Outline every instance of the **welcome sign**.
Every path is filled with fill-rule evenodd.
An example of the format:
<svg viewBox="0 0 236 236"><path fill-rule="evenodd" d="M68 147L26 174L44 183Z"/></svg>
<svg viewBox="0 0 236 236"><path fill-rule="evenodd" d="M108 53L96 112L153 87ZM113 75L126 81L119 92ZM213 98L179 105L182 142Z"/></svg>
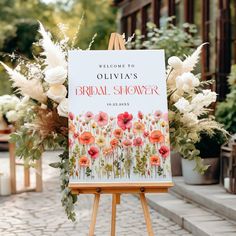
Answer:
<svg viewBox="0 0 236 236"><path fill-rule="evenodd" d="M96 183L130 183L161 182L171 182L169 132L168 121L164 54L164 50L152 50L148 51L134 50L118 51L69 51L69 150L71 171L70 182L75 183L91 182Z"/></svg>

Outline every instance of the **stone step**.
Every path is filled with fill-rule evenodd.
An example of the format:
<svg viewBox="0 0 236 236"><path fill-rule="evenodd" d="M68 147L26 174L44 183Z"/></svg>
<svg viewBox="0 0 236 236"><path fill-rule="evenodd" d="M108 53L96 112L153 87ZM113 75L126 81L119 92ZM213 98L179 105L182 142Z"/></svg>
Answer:
<svg viewBox="0 0 236 236"><path fill-rule="evenodd" d="M156 210L161 214L172 220L191 233L196 236L219 236L217 235L226 236L236 236L236 222L227 219L200 206L194 203L179 198L179 197L169 193L165 193L161 194L146 194L147 200L149 205Z"/></svg>
<svg viewBox="0 0 236 236"><path fill-rule="evenodd" d="M174 180L174 186L175 187L171 188L170 193L175 193L183 197L209 209L223 216L232 220L236 221L236 195L234 194L227 193L225 189L220 185L188 185L184 183L184 181L183 177L175 177Z"/></svg>

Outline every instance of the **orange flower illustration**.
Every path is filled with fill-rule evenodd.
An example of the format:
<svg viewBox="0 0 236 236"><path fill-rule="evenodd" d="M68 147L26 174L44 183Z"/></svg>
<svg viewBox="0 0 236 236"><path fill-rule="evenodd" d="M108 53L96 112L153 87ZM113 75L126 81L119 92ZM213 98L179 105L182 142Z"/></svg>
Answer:
<svg viewBox="0 0 236 236"><path fill-rule="evenodd" d="M150 165L153 166L160 166L160 158L156 155L152 155L150 158Z"/></svg>
<svg viewBox="0 0 236 236"><path fill-rule="evenodd" d="M134 133L143 133L145 129L145 125L141 122L135 122L133 126L133 129Z"/></svg>
<svg viewBox="0 0 236 236"><path fill-rule="evenodd" d="M149 136L149 141L154 144L155 143L160 143L164 141L164 137L161 131L157 130L154 130L154 132L153 130Z"/></svg>
<svg viewBox="0 0 236 236"><path fill-rule="evenodd" d="M111 153L112 155L113 149L110 147L105 147L103 150L103 155L105 156L109 156Z"/></svg>
<svg viewBox="0 0 236 236"><path fill-rule="evenodd" d="M115 129L113 133L115 137L119 139L122 138L123 134L123 130L121 129Z"/></svg>
<svg viewBox="0 0 236 236"><path fill-rule="evenodd" d="M95 139L93 135L89 132L84 132L80 135L79 140L79 142L82 144L86 144L86 145L94 143Z"/></svg>
<svg viewBox="0 0 236 236"><path fill-rule="evenodd" d="M111 140L110 143L110 144L113 149L117 147L119 143L119 140L115 138Z"/></svg>
<svg viewBox="0 0 236 236"><path fill-rule="evenodd" d="M75 125L74 124L70 122L69 125L69 130L71 133L75 133L76 129Z"/></svg>
<svg viewBox="0 0 236 236"><path fill-rule="evenodd" d="M79 165L82 167L88 167L90 163L89 159L85 156L81 156L79 160Z"/></svg>

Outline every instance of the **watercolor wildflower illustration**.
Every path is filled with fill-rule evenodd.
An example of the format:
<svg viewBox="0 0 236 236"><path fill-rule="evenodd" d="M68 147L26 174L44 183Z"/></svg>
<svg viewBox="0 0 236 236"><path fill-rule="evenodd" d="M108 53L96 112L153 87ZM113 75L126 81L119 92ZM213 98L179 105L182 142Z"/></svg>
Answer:
<svg viewBox="0 0 236 236"><path fill-rule="evenodd" d="M169 131L167 114L157 111L152 114L144 114L140 111L135 115L125 112L116 115L116 117L110 116L105 112L101 111L97 114L93 114L93 112L89 111L77 116L73 113L69 113L69 144L71 173L70 174L72 180L78 181L96 181L100 182L119 181L125 180L126 181L156 181L164 180L171 175L170 170L170 164Z"/></svg>

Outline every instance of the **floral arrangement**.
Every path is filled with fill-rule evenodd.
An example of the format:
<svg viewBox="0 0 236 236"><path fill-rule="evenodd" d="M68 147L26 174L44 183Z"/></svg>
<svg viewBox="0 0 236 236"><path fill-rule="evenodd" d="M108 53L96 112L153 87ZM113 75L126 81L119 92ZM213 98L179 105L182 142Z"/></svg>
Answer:
<svg viewBox="0 0 236 236"><path fill-rule="evenodd" d="M127 112L121 113L114 117L110 116L105 112L102 111L95 115L91 111L77 116L69 112L69 149L72 158L70 160L72 181L80 180L88 182L92 180L101 181L105 182L110 180L117 181L125 180L148 181L157 180L157 174L161 178L170 177L170 162L165 160L170 157L168 127L168 114L157 111L153 114L144 115L140 110L136 116ZM133 152L136 155L133 157Z"/></svg>
<svg viewBox="0 0 236 236"><path fill-rule="evenodd" d="M14 70L5 64L1 63L9 74L13 86L23 99L27 99L26 105L22 107L21 112L25 115L19 121L17 132L11 135L11 140L17 144L16 155L27 160L27 162L33 164L36 159L40 158L45 149L61 147L65 150L60 156L60 162L50 164L53 168L60 168L62 202L69 219L75 220L74 204L77 200L77 196L72 194L68 186L70 175L76 175L76 169L74 169L74 163L69 161L69 151L74 151L73 145L68 136L68 130L76 128L76 117L68 113L67 86L67 51L73 49L79 49L74 46L78 32L71 40L66 34L66 26L59 24L60 32L58 41L54 42L51 36L40 22L39 29L41 39L34 45L42 51L39 55L35 55L35 60L31 61L21 58L17 59L17 65ZM216 128L225 132L209 113L208 106L216 100L216 93L202 89L208 83L200 81L198 77L191 73L198 61L202 45L193 54L182 61L177 57L172 57L168 60L169 66L167 73L169 108L170 135L172 148L181 153L184 158L196 160L196 169L202 173L207 167L203 166L197 149L194 144L199 141L201 131L212 134ZM137 173L143 172L147 173L158 166L160 161L165 161L165 155L169 155L169 150L164 146L157 146L158 153L162 156L160 160L154 152L149 160L139 160L140 147L144 146L142 152L152 152L151 147L145 146L145 139L149 139L155 145L161 145L157 142L163 138L161 134L153 131L161 125L162 132L166 132L166 119L157 112L156 117L159 121L149 127L148 134L143 132L143 125L141 121L149 122L148 115L142 116L141 112L138 119L134 120L133 141L132 145L136 148L137 153L135 169ZM95 136L95 130L85 134L82 129L79 138L82 146L78 146L79 152L88 154L90 159L85 156L80 159L80 166L85 168L85 174L93 174L96 170L87 169L90 161L96 161L97 155L109 155L110 150L101 147L103 143L103 137L97 137L96 146L90 146L88 150L83 150L83 143L89 142ZM127 134L126 129L130 123L121 121L125 115L130 121L134 118L129 114L119 114L116 130L110 142L113 147L120 146L118 151L125 150L127 157L132 144L126 140ZM85 119L91 119L84 124L93 127L94 120L99 127L98 133L102 130L102 125L106 122L111 122L105 114L88 114ZM112 175L109 170L109 163L104 164L105 174ZM125 167L129 162L123 164L123 173L129 175L129 168ZM142 168L144 161L149 163L149 169ZM94 37L88 47L90 50ZM78 135L75 131L72 135ZM164 170L159 170L163 174Z"/></svg>
<svg viewBox="0 0 236 236"><path fill-rule="evenodd" d="M181 154L184 159L195 160L196 164L195 170L203 174L209 166L204 166L201 157L199 156L200 152L196 147L195 144L199 142L201 134L212 136L216 130L226 137L227 133L223 128L222 125L215 121L215 117L211 113L210 105L215 102L216 102L217 94L209 89L204 89L204 87L210 85L213 81L200 81L199 76L197 76L192 73L198 62L200 53L204 44L201 44L191 56L186 57L183 61L179 58L175 56L169 58L168 61L167 77L168 97L169 118L171 143L172 148Z"/></svg>
<svg viewBox="0 0 236 236"><path fill-rule="evenodd" d="M14 95L2 95L4 96L0 96L0 116L2 120L4 118L8 124L10 124L16 122L18 118L17 114L17 110L20 110L20 99Z"/></svg>

